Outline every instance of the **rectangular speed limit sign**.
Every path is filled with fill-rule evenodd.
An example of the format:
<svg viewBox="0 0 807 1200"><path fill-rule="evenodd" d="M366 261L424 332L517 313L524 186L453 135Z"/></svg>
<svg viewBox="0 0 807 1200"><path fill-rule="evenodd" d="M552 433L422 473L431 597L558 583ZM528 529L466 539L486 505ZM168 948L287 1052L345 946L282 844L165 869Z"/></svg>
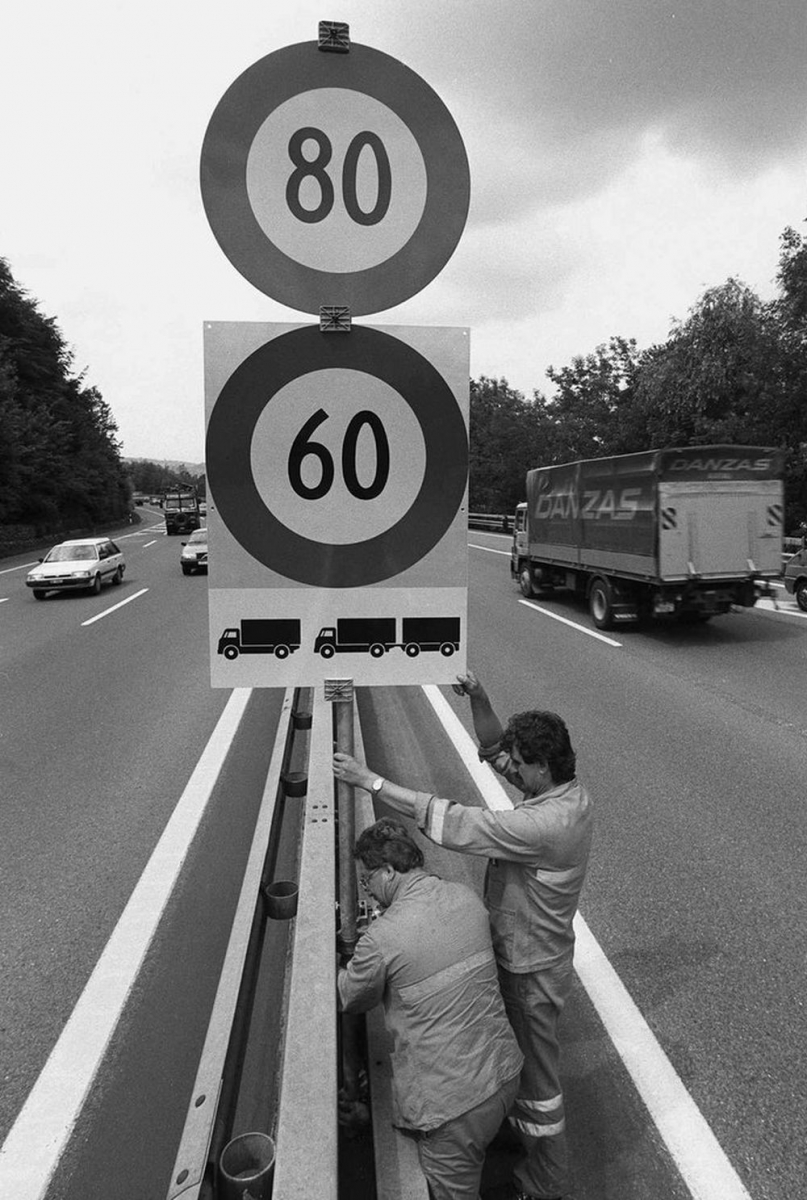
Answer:
<svg viewBox="0 0 807 1200"><path fill-rule="evenodd" d="M448 683L465 670L467 635L467 515L469 332L465 328L353 326L349 333L323 333L318 326L221 322L205 326L211 680L214 686L316 686L326 678L349 677L358 685Z"/></svg>

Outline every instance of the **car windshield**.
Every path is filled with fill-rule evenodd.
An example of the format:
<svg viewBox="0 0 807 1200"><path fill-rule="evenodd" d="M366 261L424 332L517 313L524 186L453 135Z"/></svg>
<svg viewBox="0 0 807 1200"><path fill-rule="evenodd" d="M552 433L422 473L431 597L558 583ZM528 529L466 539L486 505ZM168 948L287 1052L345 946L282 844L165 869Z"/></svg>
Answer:
<svg viewBox="0 0 807 1200"><path fill-rule="evenodd" d="M198 530L198 531L193 532L189 540L189 544L206 544L207 540L207 530Z"/></svg>
<svg viewBox="0 0 807 1200"><path fill-rule="evenodd" d="M44 560L46 562L67 562L93 560L98 558L97 549L93 544L80 544L71 546L61 545L56 547L50 551Z"/></svg>

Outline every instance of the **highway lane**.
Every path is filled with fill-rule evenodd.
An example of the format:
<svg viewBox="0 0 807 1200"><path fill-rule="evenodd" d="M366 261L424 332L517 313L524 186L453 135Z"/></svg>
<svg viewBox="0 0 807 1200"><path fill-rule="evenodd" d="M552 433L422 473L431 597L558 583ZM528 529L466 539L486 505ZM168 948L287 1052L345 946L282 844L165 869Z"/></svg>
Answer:
<svg viewBox="0 0 807 1200"><path fill-rule="evenodd" d="M803 707L797 707L807 628L786 613L744 612L692 630L618 630L614 648L521 604L500 553L507 540L473 533L490 551L471 551L470 656L504 713L542 702L566 714L580 753L580 770L597 794L600 827L583 913L757 1200L778 1200L798 1193L804 1170L803 1015L803 836L798 811L805 766ZM13 782L0 813L0 912L12 914L0 948L0 1025L4 1031L4 1129L23 1100L120 912L228 697L207 686L205 580L178 572L179 541L139 534L125 540L129 568L123 588L37 604L12 574L0 574L0 667L3 681L3 776ZM265 766L274 709L264 693L236 743L209 820L142 987L113 1048L113 1057L53 1195L78 1198L101 1169L118 1139L115 1197L157 1195L171 1156L215 972L215 960ZM569 1011L570 1065L585 1176L581 1198L685 1196L584 996L577 993ZM463 784L463 771L434 732L434 716L419 689L376 689L368 723L369 744L388 756L378 768L450 794ZM65 753L90 761L88 783L60 787L57 757ZM560 596L539 606L592 628L584 611ZM80 622L145 587L150 591L88 628ZM461 871L478 886L481 864L463 858ZM136 1174L147 1164L152 1187ZM450 698L467 725L465 706Z"/></svg>
<svg viewBox="0 0 807 1200"><path fill-rule="evenodd" d="M0 678L2 702L0 841L0 1055L3 1065L0 1141L8 1131L75 1004L191 774L231 693L209 688L205 577L183 577L179 567L180 538L166 539L155 516L155 527L120 536L128 564L124 584L96 595L63 595L37 603L23 585L25 556L0 562ZM96 1123L128 1114L115 1161L124 1170L149 1147L149 1166L163 1185L171 1166L187 1091L191 1086L228 921L266 769L279 702L277 693L265 693L250 704L248 747L212 808L208 824L160 942L161 960L148 965L152 984L124 1025L139 1032L116 1043L113 1056L117 1066L100 1082L93 1107ZM129 1106L99 1104L99 1096L112 1094L122 1079ZM74 1170L68 1157L59 1187ZM128 1054L132 1071L119 1071Z"/></svg>
<svg viewBox="0 0 807 1200"><path fill-rule="evenodd" d="M756 1200L782 1200L802 1192L806 1175L807 1059L803 1037L807 980L804 864L807 845L803 806L807 776L807 725L803 693L807 654L807 624L787 611L752 610L733 613L700 627L616 629L611 647L520 603L502 555L478 549L471 555L470 657L505 713L540 704L566 714L579 754L579 770L597 795L598 837L583 907L586 919ZM559 596L538 606L593 628L581 605ZM505 550L507 540L471 535L471 542Z"/></svg>

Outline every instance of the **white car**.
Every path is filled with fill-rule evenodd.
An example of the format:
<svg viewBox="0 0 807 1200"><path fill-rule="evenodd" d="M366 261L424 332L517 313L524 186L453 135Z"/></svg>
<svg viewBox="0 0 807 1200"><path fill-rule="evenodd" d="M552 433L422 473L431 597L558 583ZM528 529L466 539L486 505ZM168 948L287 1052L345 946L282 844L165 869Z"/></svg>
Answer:
<svg viewBox="0 0 807 1200"><path fill-rule="evenodd" d="M206 528L200 528L192 533L188 541L182 543L180 561L182 572L187 575L197 571L207 572L208 566L208 534Z"/></svg>
<svg viewBox="0 0 807 1200"><path fill-rule="evenodd" d="M115 543L106 537L93 537L66 541L54 547L29 573L26 579L26 586L32 589L35 599L42 600L49 591L85 589L97 594L103 583L121 584L123 578L125 566L123 553Z"/></svg>

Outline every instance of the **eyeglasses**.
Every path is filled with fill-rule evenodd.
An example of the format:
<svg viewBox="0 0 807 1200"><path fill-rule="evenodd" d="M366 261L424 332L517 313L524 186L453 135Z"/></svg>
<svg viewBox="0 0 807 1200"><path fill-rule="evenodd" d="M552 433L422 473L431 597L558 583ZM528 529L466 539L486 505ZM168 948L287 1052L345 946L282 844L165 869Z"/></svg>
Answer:
<svg viewBox="0 0 807 1200"><path fill-rule="evenodd" d="M375 868L367 873L360 874L359 879L361 886L365 891L369 891L369 882L378 871L382 869L380 865L379 867Z"/></svg>

